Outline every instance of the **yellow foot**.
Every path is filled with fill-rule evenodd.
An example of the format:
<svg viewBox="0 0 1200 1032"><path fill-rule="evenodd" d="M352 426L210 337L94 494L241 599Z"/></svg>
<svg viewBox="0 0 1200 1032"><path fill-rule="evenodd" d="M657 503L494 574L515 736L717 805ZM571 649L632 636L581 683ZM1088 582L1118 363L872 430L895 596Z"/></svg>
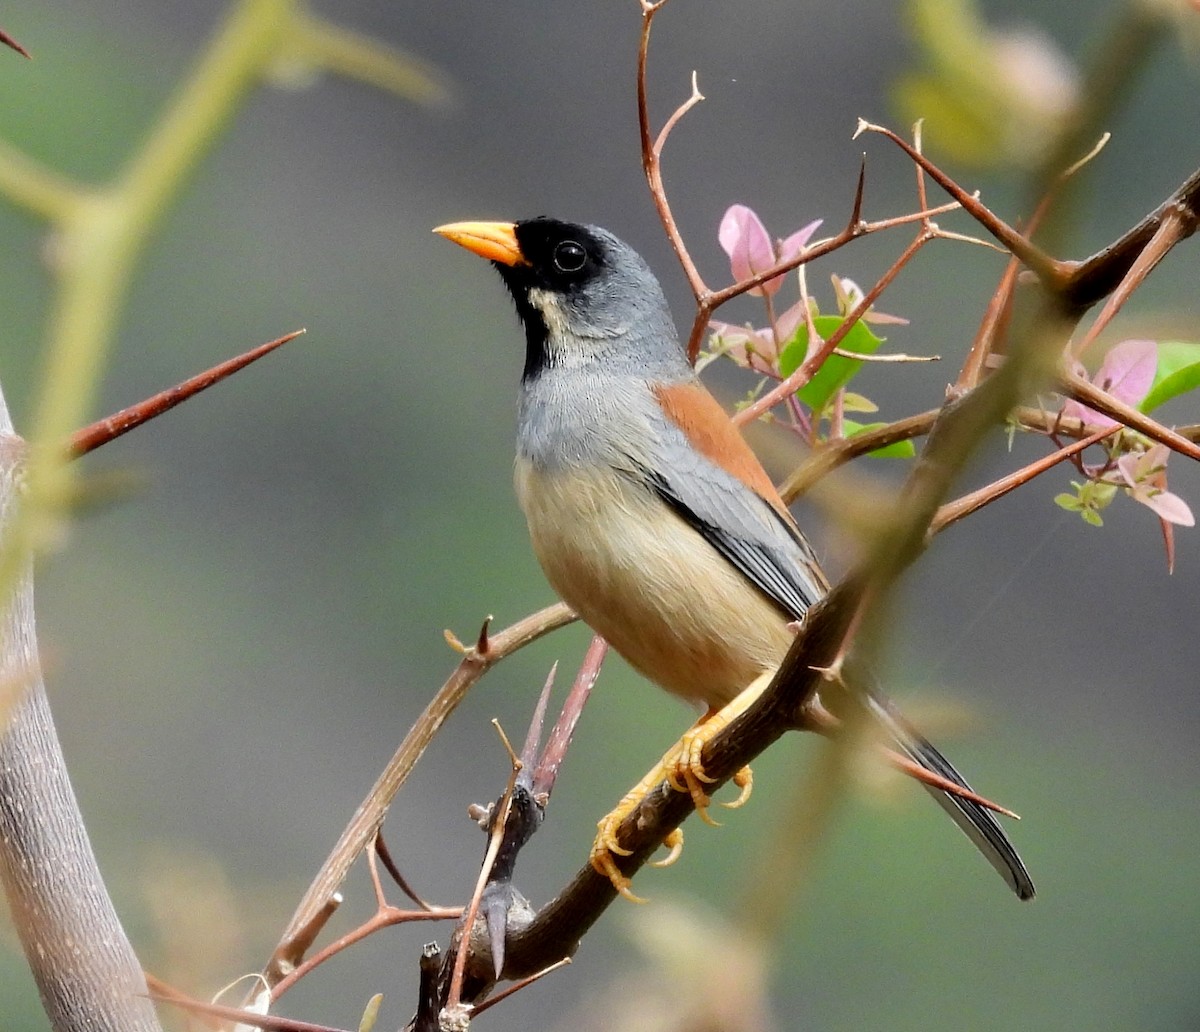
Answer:
<svg viewBox="0 0 1200 1032"><path fill-rule="evenodd" d="M675 790L689 793L700 819L711 826L720 826L718 822L708 814L711 799L704 787L715 780L704 771L702 760L703 749L742 711L731 704L721 711L711 710L681 738L676 749L663 758L664 766L668 767L667 780ZM740 769L731 780L741 790L736 800L721 805L731 809L739 808L747 802L751 794L753 781L751 769L747 766ZM667 765L674 752L674 764Z"/></svg>
<svg viewBox="0 0 1200 1032"><path fill-rule="evenodd" d="M594 870L602 876L607 878L618 893L627 900L634 903L644 903L648 901L644 898L631 892L631 880L621 872L616 863L611 849L601 845L599 834L591 849L590 862Z"/></svg>
<svg viewBox="0 0 1200 1032"><path fill-rule="evenodd" d="M702 753L707 744L756 699L771 678L771 672L766 672L721 710L711 710L684 735L620 802L617 807L598 822L598 830L588 860L595 871L608 879L619 894L633 902L646 902L631 891L631 881L619 868L616 857L631 855L633 851L621 845L618 836L620 827L637 809L646 797L665 779L675 790L689 794L698 813L707 824L718 825L707 812L712 800L704 787L715 781L703 770ZM747 766L735 773L732 780L741 792L734 802L723 804L731 808L741 807L748 799L752 789L752 774ZM670 853L655 866L666 866L676 861L682 850L683 834L677 829L663 840Z"/></svg>
<svg viewBox="0 0 1200 1032"><path fill-rule="evenodd" d="M645 776L630 792L625 795L615 808L598 822L598 831L590 852L589 861L595 871L608 879L619 894L631 902L643 903L647 901L631 892L631 880L620 871L614 856L629 856L632 851L620 845L618 835L620 826L637 808L646 797L665 777L665 766L660 763ZM682 849L683 833L677 829L663 840L670 851L664 860L656 862L656 866L667 866L677 859Z"/></svg>

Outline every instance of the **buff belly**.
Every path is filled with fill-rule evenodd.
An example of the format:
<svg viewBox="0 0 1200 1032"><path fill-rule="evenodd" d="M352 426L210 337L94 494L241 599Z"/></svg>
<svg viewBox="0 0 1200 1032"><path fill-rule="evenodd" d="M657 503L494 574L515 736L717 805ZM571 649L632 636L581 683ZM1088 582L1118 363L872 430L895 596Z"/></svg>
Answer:
<svg viewBox="0 0 1200 1032"><path fill-rule="evenodd" d="M777 666L792 640L783 615L692 528L649 491L610 470L567 476L543 473L518 460L515 480L536 555L552 587L579 615L637 670L671 693L712 706L723 706L760 674Z"/></svg>

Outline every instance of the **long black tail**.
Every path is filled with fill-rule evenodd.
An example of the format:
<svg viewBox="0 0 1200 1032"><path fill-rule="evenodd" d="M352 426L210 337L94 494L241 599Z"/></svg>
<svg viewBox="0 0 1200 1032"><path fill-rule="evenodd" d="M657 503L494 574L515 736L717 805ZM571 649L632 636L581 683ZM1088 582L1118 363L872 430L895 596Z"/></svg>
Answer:
<svg viewBox="0 0 1200 1032"><path fill-rule="evenodd" d="M1021 858L991 811L970 800L946 792L929 785L924 785L927 791L972 842L1021 900L1034 898L1035 887ZM969 790L970 786L945 757L904 719L887 699L872 693L865 693L865 701L869 711L905 755L924 768Z"/></svg>

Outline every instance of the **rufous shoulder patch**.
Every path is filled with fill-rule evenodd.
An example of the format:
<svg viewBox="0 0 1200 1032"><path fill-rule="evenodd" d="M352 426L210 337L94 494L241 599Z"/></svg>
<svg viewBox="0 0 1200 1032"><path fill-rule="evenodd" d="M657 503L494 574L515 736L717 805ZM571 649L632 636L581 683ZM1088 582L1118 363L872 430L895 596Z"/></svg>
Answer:
<svg viewBox="0 0 1200 1032"><path fill-rule="evenodd" d="M666 417L681 430L698 452L740 481L770 504L789 524L794 521L770 478L754 453L721 405L705 387L695 384L659 385L651 388Z"/></svg>

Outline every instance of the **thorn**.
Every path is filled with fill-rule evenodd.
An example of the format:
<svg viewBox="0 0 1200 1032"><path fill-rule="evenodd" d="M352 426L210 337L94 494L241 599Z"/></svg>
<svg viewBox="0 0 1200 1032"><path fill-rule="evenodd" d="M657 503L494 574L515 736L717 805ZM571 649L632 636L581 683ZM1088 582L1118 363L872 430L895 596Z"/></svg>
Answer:
<svg viewBox="0 0 1200 1032"><path fill-rule="evenodd" d="M23 56L28 59L32 59L30 52L14 38L2 29L0 29L0 42L8 46Z"/></svg>
<svg viewBox="0 0 1200 1032"><path fill-rule="evenodd" d="M261 345L211 368L175 386L76 431L70 439L70 450L74 457L85 455L189 399L195 395L237 372L305 332L302 329Z"/></svg>
<svg viewBox="0 0 1200 1032"><path fill-rule="evenodd" d="M489 635L489 627L495 616L489 614L485 619L480 630L475 647L475 651L481 656L486 656L490 648Z"/></svg>
<svg viewBox="0 0 1200 1032"><path fill-rule="evenodd" d="M419 896L411 887L401 873L390 853L382 836L381 832L377 832L374 841L374 849L377 856L402 892L421 909L427 911L432 909L430 904Z"/></svg>
<svg viewBox="0 0 1200 1032"><path fill-rule="evenodd" d="M508 907L506 899L496 896L483 905L485 921L493 963L495 977L498 982L502 974L505 955L506 931Z"/></svg>
<svg viewBox="0 0 1200 1032"><path fill-rule="evenodd" d="M575 728L582 714L583 708L599 675L608 647L604 639L596 635L592 639L572 686L568 693L556 722L550 733L533 775L531 791L535 799L542 797L548 799L553 790L557 775L572 740Z"/></svg>
<svg viewBox="0 0 1200 1032"><path fill-rule="evenodd" d="M557 670L557 660L552 666L546 679L538 700L527 734L526 740L523 746L520 759L524 769L533 771L536 765L538 748L540 741L550 694L552 690Z"/></svg>
<svg viewBox="0 0 1200 1032"><path fill-rule="evenodd" d="M860 163L860 167L849 226L853 228L860 225L862 218L862 211L865 189L866 153L863 152Z"/></svg>

